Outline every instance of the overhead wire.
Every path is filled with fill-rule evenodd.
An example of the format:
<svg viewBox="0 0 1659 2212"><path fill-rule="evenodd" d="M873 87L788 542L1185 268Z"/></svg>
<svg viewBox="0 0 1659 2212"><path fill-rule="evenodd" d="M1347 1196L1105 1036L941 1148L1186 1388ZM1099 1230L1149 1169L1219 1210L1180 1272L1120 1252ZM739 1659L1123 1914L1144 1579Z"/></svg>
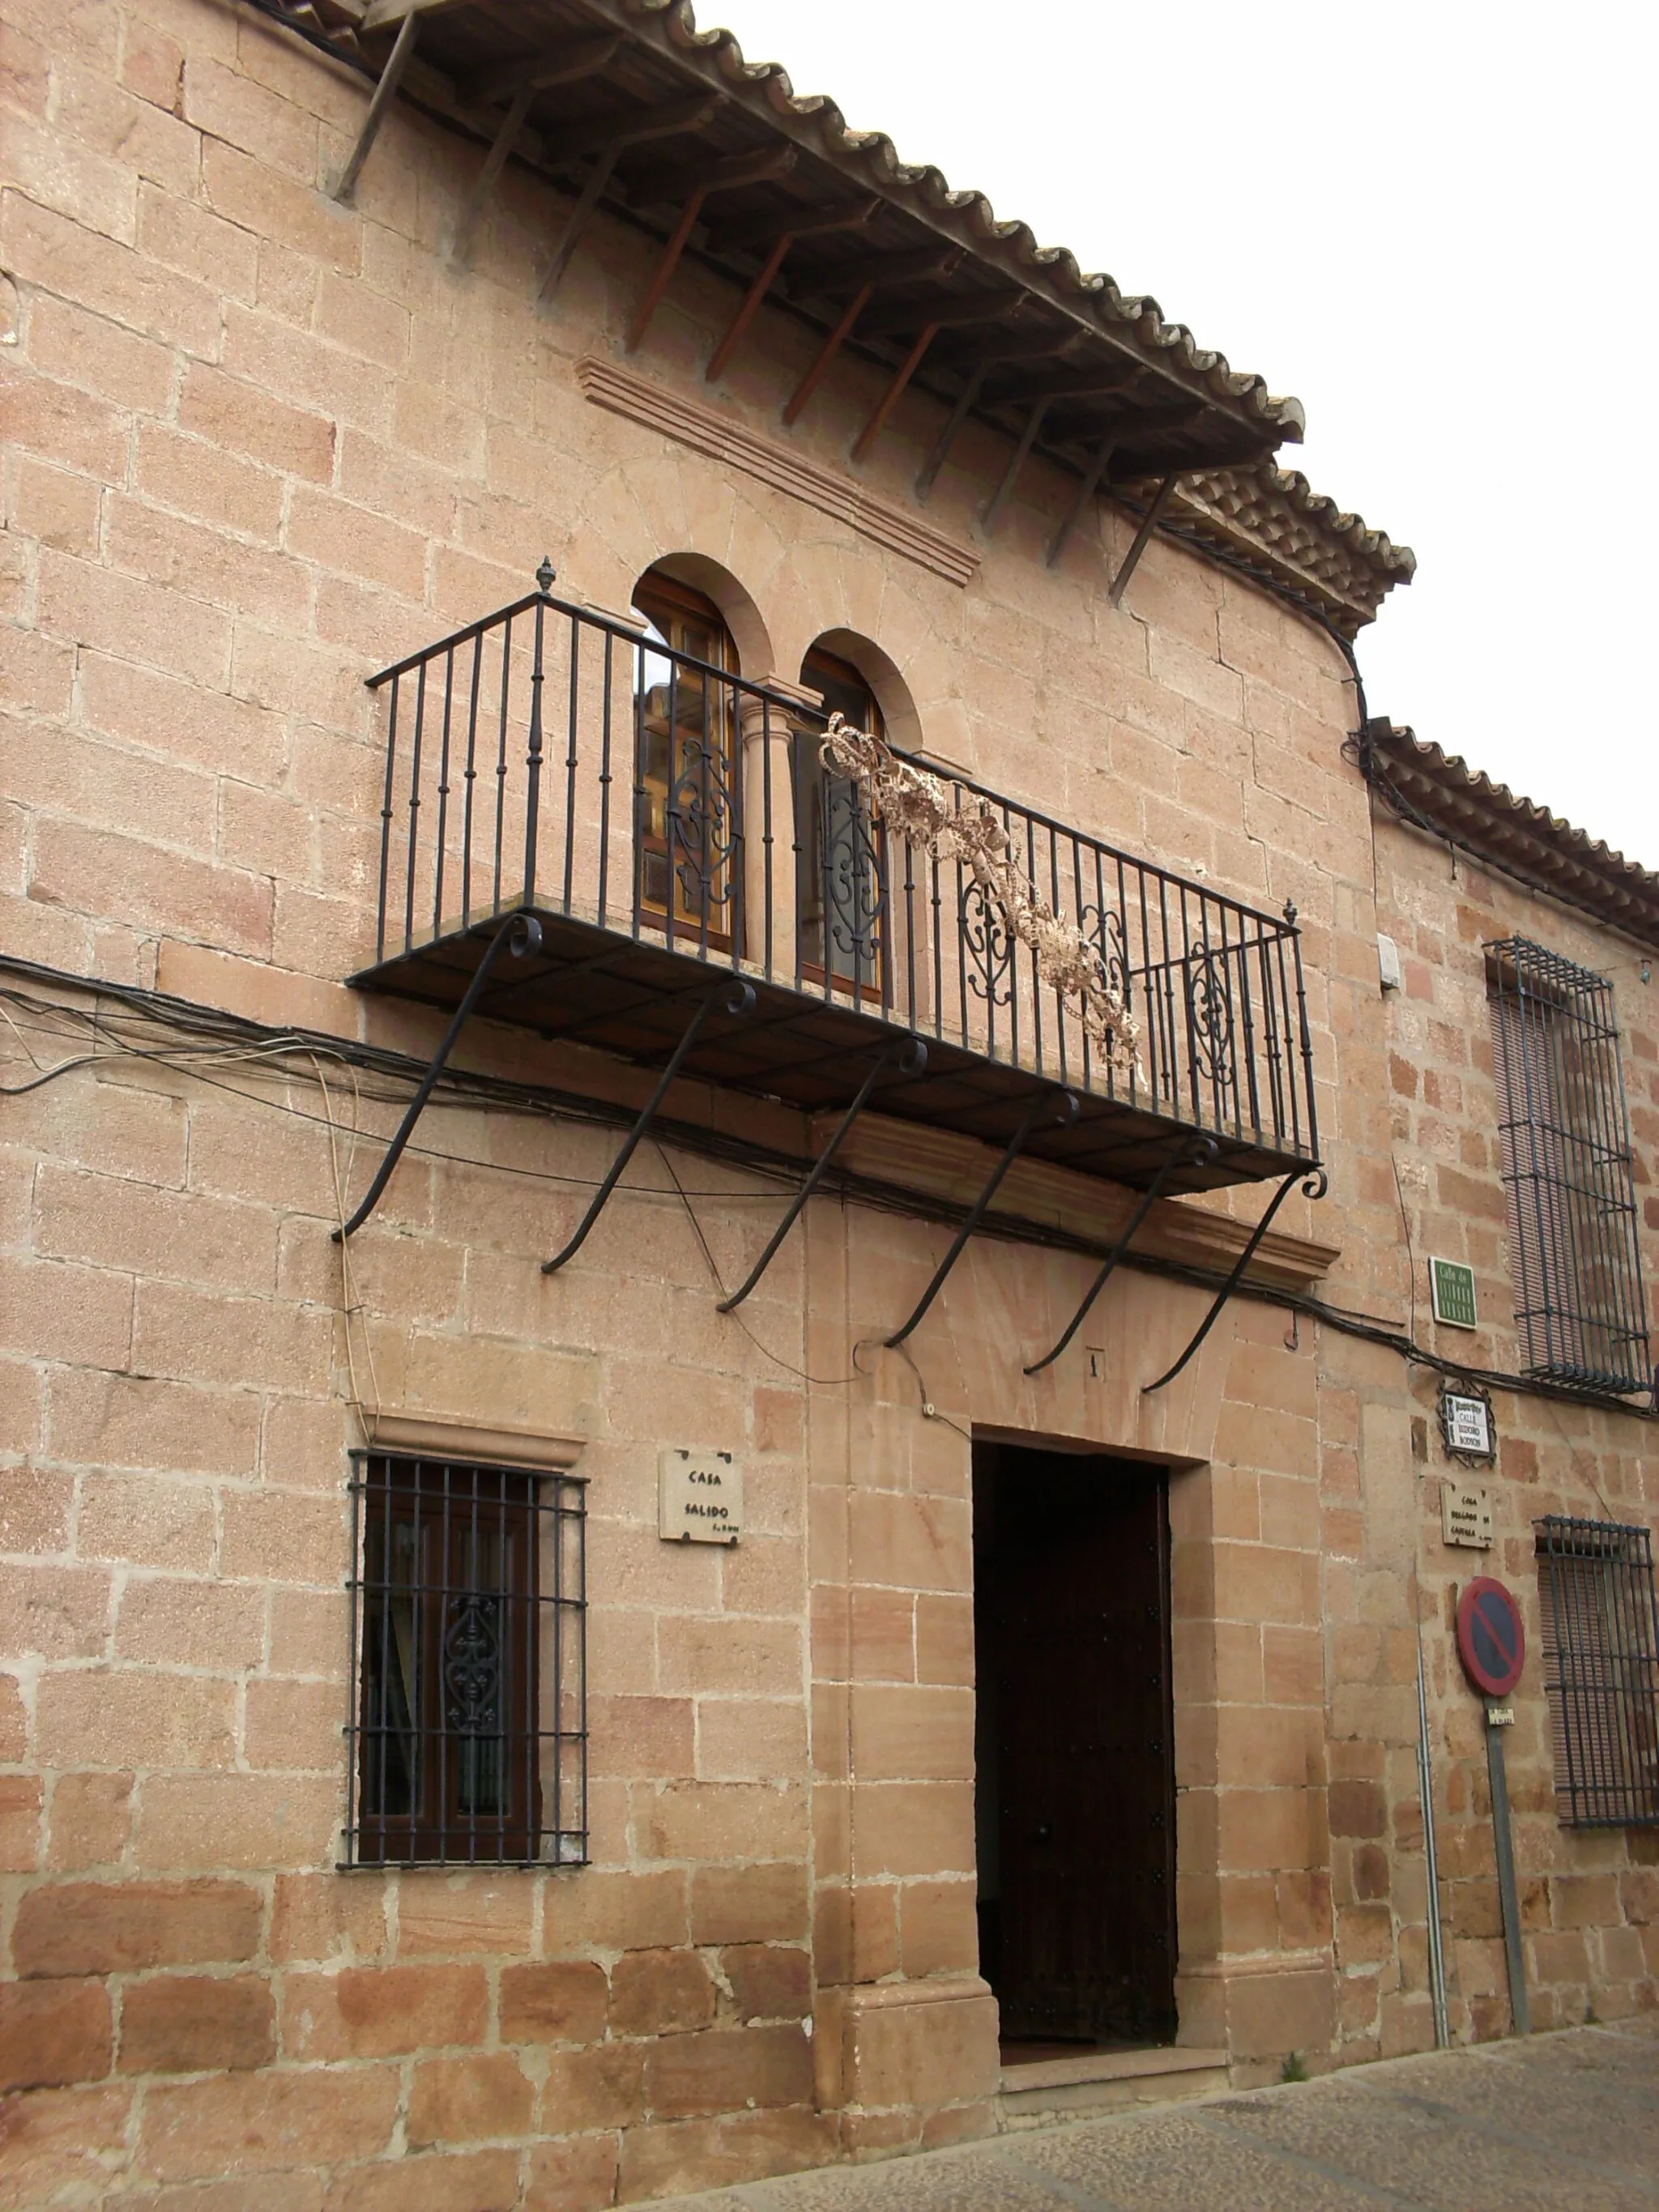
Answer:
<svg viewBox="0 0 1659 2212"><path fill-rule="evenodd" d="M425 1070L418 1058L387 1048L301 1029L282 1030L136 986L102 984L0 952L0 970L94 999L94 1006L40 1000L0 985L0 1000L37 1017L59 1016L103 1042L96 1051L75 1056L76 1066L126 1057L159 1066L322 1127L325 1117L225 1081L211 1071L238 1066L288 1073L316 1053L351 1066L362 1100L404 1104ZM1492 1390L1595 1407L1659 1421L1659 1410L1574 1386L1450 1361L1416 1341L1413 1330L1270 1283L1255 1279L1240 1285L1235 1294L1301 1315L1442 1375L1480 1382ZM751 1179L747 1189L688 1191L671 1170L672 1189L629 1183L630 1194L673 1200L760 1201L799 1182L799 1158L745 1138L665 1118L659 1123L658 1143L738 1169ZM444 1072L432 1103L612 1129L633 1123L633 1107L453 1067ZM959 1227L964 1210L953 1202L836 1167L823 1178L823 1194L892 1214ZM1023 1216L991 1212L979 1224L983 1237L1101 1258L1099 1241ZM592 1189L599 1179L412 1146L408 1149L436 1162ZM1221 1271L1133 1252L1119 1262L1133 1271L1212 1291L1228 1279ZM137 1043L116 1020L118 1011L130 1023L172 1030L190 1041L164 1048ZM46 1072L51 1080L73 1072L68 1060ZM789 1364L753 1339L775 1364Z"/></svg>

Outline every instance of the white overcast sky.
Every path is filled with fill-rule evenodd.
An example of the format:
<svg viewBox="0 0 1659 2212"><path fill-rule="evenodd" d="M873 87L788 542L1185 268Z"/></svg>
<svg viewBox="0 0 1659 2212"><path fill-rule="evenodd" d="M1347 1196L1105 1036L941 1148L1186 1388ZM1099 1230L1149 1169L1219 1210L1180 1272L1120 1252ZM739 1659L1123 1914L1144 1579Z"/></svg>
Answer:
<svg viewBox="0 0 1659 2212"><path fill-rule="evenodd" d="M1308 438L1282 455L1339 502L1417 552L1417 580L1391 596L1358 646L1370 705L1655 870L1659 868L1659 722L1652 669L1659 547L1647 474L1659 461L1647 400L1656 351L1656 9L1647 4L1321 0L700 0L699 23L732 28L750 59L782 62L798 94L828 93L855 128L884 130L907 161L929 162L1130 291L1151 293L1168 317L1306 408Z"/></svg>

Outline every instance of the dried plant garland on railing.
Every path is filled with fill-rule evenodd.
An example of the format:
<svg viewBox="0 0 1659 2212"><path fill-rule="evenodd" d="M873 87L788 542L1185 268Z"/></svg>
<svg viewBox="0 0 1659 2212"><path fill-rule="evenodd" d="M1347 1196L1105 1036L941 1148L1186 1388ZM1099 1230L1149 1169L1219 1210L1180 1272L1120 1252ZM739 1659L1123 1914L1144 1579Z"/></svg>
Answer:
<svg viewBox="0 0 1659 2212"><path fill-rule="evenodd" d="M819 750L825 766L860 787L872 818L938 860L961 859L984 895L995 905L1010 935L1032 950L1039 975L1063 999L1075 1000L1084 1030L1113 1071L1127 1078L1139 1076L1139 1026L1106 971L1101 951L1079 928L1042 899L1012 857L1008 833L987 800L896 754L883 738L854 727L833 714Z"/></svg>

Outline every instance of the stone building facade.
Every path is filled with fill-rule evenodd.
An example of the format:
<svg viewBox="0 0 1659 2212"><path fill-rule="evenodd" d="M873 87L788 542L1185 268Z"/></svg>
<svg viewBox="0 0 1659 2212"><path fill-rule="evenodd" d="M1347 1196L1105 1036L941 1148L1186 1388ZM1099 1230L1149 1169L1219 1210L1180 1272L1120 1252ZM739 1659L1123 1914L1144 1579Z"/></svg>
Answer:
<svg viewBox="0 0 1659 2212"><path fill-rule="evenodd" d="M1499 953L1516 939L1613 981L1635 1215L1632 1263L1650 1328L1659 1233L1659 884L1407 734L1365 720L1348 648L1411 559L1273 464L1295 406L805 102L665 0L550 0L506 28L470 6L10 0L3 33L6 768L0 793L0 2203L572 2211L944 2141L1128 2096L1352 2063L1434 2039L1418 1653L1425 1674L1448 2033L1509 2025L1482 1717L1453 1647L1451 1615L1473 1568L1520 1597L1529 1641L1508 1752L1535 2026L1651 2007L1659 1997L1655 1829L1562 1819L1534 1524L1546 1516L1651 1528L1659 1474L1650 1399L1631 1387L1511 1387L1523 1361L1489 1021ZM824 703L844 697L958 818L977 789L1064 925L1095 916L1093 975L1140 1024L1134 1085L1054 1012L1001 907L902 900L895 832L817 902L808 856L875 817L820 769ZM876 1093L747 1299L721 1311L851 1101L835 1089L872 1038L927 1042L982 1101L908 1110ZM580 1224L708 978L825 1022L816 1104L802 1062L736 1042L744 1015L723 1001L569 1261L544 1270ZM471 853L472 809L494 804L522 850L533 758L544 820L600 822L563 884L541 865L441 888L416 927L412 848ZM1484 1557L1446 1547L1442 1370L1487 1377L1498 1455ZM521 908L543 934L497 945L499 991L468 1027L375 1208L345 1240L352 1213L494 929ZM665 1540L664 1456L742 1473L734 1543ZM824 310L769 254L851 223L895 231ZM520 1684L547 1740L447 1717L461 1604L475 1668ZM415 691L476 715L474 631L518 606L518 642L489 664L508 706L475 758ZM1105 1886L1040 1878L1055 1802L1083 1802L1126 1866ZM447 1469L437 1567L396 1583L393 1523ZM1059 1357L1047 1356L1169 1158L1178 1172ZM1111 1929L1081 1996L1038 1954L1091 1915ZM1123 1177L1066 1165L1069 1085L1079 1127L1122 1129ZM711 223L726 191L793 191L795 227ZM1432 1316L1431 1255L1473 1270L1474 1332ZM656 776L652 715L698 722L701 764ZM524 1541L530 1581L492 1583L475 1564L483 1498L489 1543ZM424 1706L441 1780L386 1779ZM1052 1008L1048 1032L998 1041L995 1007ZM884 921L830 949L876 871ZM625 925L607 925L594 868L619 860ZM987 1201L924 1319L890 1343ZM619 964L595 997L566 939ZM982 374L1025 350L1049 384ZM1399 988L1382 987L1379 942L1396 948Z"/></svg>

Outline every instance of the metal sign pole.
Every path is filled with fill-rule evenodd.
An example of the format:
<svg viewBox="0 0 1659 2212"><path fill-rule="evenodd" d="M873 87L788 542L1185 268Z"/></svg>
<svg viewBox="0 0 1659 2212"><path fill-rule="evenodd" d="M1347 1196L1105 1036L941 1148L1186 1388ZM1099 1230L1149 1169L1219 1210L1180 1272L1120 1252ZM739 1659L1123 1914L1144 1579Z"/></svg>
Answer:
<svg viewBox="0 0 1659 2212"><path fill-rule="evenodd" d="M1523 1962L1520 1916L1514 1863L1503 1731L1512 1717L1512 1711L1495 1698L1486 1697L1485 1703L1488 1765L1496 1863L1502 1913L1513 2032L1521 2037L1530 2034L1529 2007Z"/></svg>
<svg viewBox="0 0 1659 2212"><path fill-rule="evenodd" d="M1417 1656L1417 1682L1419 1712L1419 1775L1425 1844L1428 1950L1431 2001L1437 2048L1446 2048L1449 2043L1443 1946L1434 1820L1433 1790L1426 1695L1419 1627Z"/></svg>
<svg viewBox="0 0 1659 2212"><path fill-rule="evenodd" d="M1465 1584L1458 1597L1455 1613L1457 1648L1464 1672L1483 1698L1495 1856L1503 1922L1513 2033L1520 2037L1530 2034L1529 2007L1526 1986L1502 1730L1514 1721L1514 1708L1507 1704L1522 1675L1526 1635L1516 1601L1503 1584L1488 1577L1478 1577Z"/></svg>

